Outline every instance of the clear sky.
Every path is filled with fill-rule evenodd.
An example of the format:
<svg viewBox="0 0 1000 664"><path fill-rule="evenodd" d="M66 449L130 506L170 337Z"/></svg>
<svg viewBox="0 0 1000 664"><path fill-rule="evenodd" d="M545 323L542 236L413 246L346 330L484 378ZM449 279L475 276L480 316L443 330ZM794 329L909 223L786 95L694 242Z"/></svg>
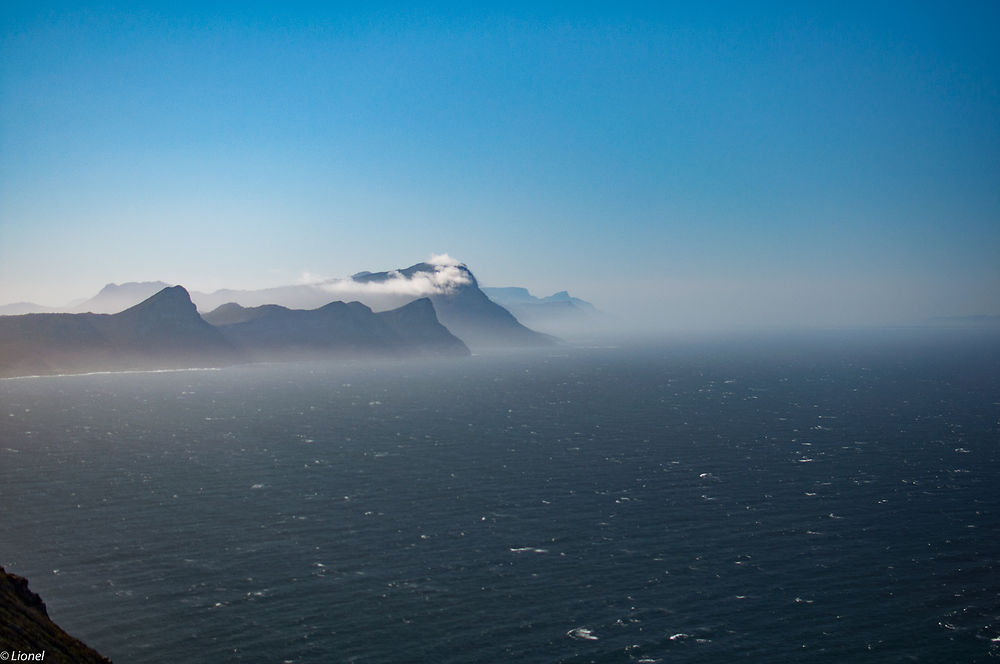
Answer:
<svg viewBox="0 0 1000 664"><path fill-rule="evenodd" d="M305 274L331 276L404 267L443 251L467 263L484 285L519 285L541 296L563 289L614 312L641 306L647 318L667 326L791 324L813 325L906 322L939 315L1000 314L1000 2L685 3L649 10L640 3L497 4L503 9L322 3L62 4L7 1L0 10L0 303L26 300L53 305L92 295L107 282L162 280L198 290L259 287L297 282Z"/></svg>

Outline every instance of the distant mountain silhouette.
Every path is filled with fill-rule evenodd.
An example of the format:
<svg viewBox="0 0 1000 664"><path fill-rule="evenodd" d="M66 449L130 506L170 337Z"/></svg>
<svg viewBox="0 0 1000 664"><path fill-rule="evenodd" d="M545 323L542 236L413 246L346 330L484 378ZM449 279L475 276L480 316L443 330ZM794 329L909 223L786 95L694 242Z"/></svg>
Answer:
<svg viewBox="0 0 1000 664"><path fill-rule="evenodd" d="M98 294L90 298L62 306L47 306L29 302L22 302L0 305L0 315L19 315L31 313L104 313L111 314L120 312L150 297L171 284L160 281L152 282L129 282L120 284L110 283L104 286Z"/></svg>
<svg viewBox="0 0 1000 664"><path fill-rule="evenodd" d="M569 303L575 308L588 312L596 311L595 307L589 302L569 295L567 291L560 291L550 296L540 298L533 295L526 288L518 287L483 287L482 289L489 298L503 306L514 305L557 304Z"/></svg>
<svg viewBox="0 0 1000 664"><path fill-rule="evenodd" d="M139 304L117 314L28 314L17 316L0 316L0 375L21 375L92 371L210 366L219 366L239 361L241 357L232 344L214 327L202 320L184 288L176 286L164 289Z"/></svg>
<svg viewBox="0 0 1000 664"><path fill-rule="evenodd" d="M539 346L551 345L557 342L555 338L524 327L508 310L489 299L479 287L475 277L465 265L454 265L462 278L453 282L450 287L429 296L441 322L453 333L475 350L482 349ZM419 274L434 275L439 266L426 263L419 263L402 270L376 273L365 272L354 275L351 279L360 283L383 283L399 275L410 280Z"/></svg>
<svg viewBox="0 0 1000 664"><path fill-rule="evenodd" d="M360 303L331 302L315 310L294 310L275 305L246 308L231 302L201 318L183 286L166 287L146 300L117 314L30 314L0 317L0 376L9 376L119 370L223 366L239 362L263 360L273 361L338 356L392 357L423 355L469 355L469 349L439 322L430 299L421 298L395 310L377 313Z"/></svg>
<svg viewBox="0 0 1000 664"><path fill-rule="evenodd" d="M252 291L225 290L209 294L195 293L191 296L202 310L223 306L227 301L247 307L277 304L291 308L314 309L330 301L331 297L357 300L379 312L397 308L420 297L429 297L441 323L474 350L551 345L556 342L555 338L527 328L502 306L492 301L480 289L472 272L464 265L441 266L428 263L419 263L404 269L379 272L360 271L348 279L330 280L307 285L288 286ZM442 284L441 273L443 267L450 271L451 281ZM422 289L406 287L419 281ZM220 312L215 320L221 320L225 312Z"/></svg>
<svg viewBox="0 0 1000 664"><path fill-rule="evenodd" d="M121 284L109 283L95 296L71 308L71 312L86 313L106 313L111 314L120 312L154 295L170 285L161 281L151 282L130 282Z"/></svg>
<svg viewBox="0 0 1000 664"><path fill-rule="evenodd" d="M234 303L228 303L205 315L204 320L215 325L226 338L248 356L258 360L283 360L335 355L365 356L468 355L469 349L439 322L430 299L421 298L395 310L377 313L359 302L332 302L320 308L309 310L297 310L275 305L246 308Z"/></svg>
<svg viewBox="0 0 1000 664"><path fill-rule="evenodd" d="M244 307L256 307L276 304L292 309L313 309L321 307L334 300L341 300L352 295L348 293L343 295L326 291L316 285L303 285L282 286L255 290L220 289L211 293L193 292L191 297L201 312L213 311L226 304L236 303Z"/></svg>
<svg viewBox="0 0 1000 664"><path fill-rule="evenodd" d="M595 325L599 327L608 325L609 321L606 315L598 311L592 304L581 299L570 296L567 291L560 291L550 296L541 298L531 295L527 289L518 287L485 287L481 290L492 300L507 309L521 321L538 329L558 334L571 336L575 333L591 331Z"/></svg>
<svg viewBox="0 0 1000 664"><path fill-rule="evenodd" d="M527 328L501 304L493 301L480 289L474 276L466 265L419 263L405 269L380 272L360 272L347 279L332 279L308 284L292 285L256 290L220 290L212 293L190 292L190 298L201 312L212 312L214 322L220 326L246 322L238 317L250 315L262 316L266 309L250 314L242 309L275 306L285 307L291 310L312 310L324 307L334 300L355 300L377 312L387 312L423 297L429 297L439 322L474 350L550 345L558 341L553 337ZM155 281L108 284L95 296L63 311L101 313L121 312L167 287L166 283ZM549 310L582 308L591 305L564 292L541 300ZM9 313L21 313L47 309L30 303L7 305ZM533 307L522 306L520 315L533 316ZM85 325L78 320L73 322L62 321L61 326ZM523 289L504 289L523 291L530 303L532 297ZM227 319L225 305L233 318Z"/></svg>
<svg viewBox="0 0 1000 664"><path fill-rule="evenodd" d="M375 314L392 330L405 348L420 349L427 349L432 352L470 354L466 344L441 323L430 298L420 298L399 308Z"/></svg>
<svg viewBox="0 0 1000 664"><path fill-rule="evenodd" d="M30 302L18 302L2 305L0 305L0 315L19 315L31 313L42 313L56 311L56 308L40 305Z"/></svg>
<svg viewBox="0 0 1000 664"><path fill-rule="evenodd" d="M246 308L235 302L228 302L207 313L202 314L203 320L215 326L225 326L244 323L266 316L271 313L278 314L290 311L287 307L272 304Z"/></svg>

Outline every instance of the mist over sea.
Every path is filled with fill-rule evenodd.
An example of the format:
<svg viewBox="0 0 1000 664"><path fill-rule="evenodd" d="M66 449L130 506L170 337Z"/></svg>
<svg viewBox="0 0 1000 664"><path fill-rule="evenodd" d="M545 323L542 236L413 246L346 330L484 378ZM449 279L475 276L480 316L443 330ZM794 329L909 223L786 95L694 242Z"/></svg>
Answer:
<svg viewBox="0 0 1000 664"><path fill-rule="evenodd" d="M998 334L971 330L777 333L617 346L564 346L528 352L431 361L257 365L215 370L29 378L0 381L0 565L27 577L57 623L116 662L722 662L988 662L1000 657L1000 344Z"/></svg>

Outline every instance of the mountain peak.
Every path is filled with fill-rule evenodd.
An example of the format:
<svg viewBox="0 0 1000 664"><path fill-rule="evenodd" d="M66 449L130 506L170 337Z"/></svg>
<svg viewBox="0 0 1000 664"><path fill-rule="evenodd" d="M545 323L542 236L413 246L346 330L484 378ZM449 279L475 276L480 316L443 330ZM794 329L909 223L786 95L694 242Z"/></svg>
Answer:
<svg viewBox="0 0 1000 664"><path fill-rule="evenodd" d="M0 375L27 375L37 373L66 373L136 369L200 367L225 365L242 360L242 356L219 332L200 317L186 290L182 286L166 287L138 304L113 315L87 313L75 314L35 314L0 317Z"/></svg>
<svg viewBox="0 0 1000 664"><path fill-rule="evenodd" d="M189 314L197 317L197 312L188 292L182 285L166 287L139 303L123 311L119 315L134 313L156 311L171 311L180 314Z"/></svg>
<svg viewBox="0 0 1000 664"><path fill-rule="evenodd" d="M156 339L170 344L182 346L190 341L200 344L210 344L221 345L223 341L217 330L201 318L186 289L181 286L166 287L138 304L110 317L118 321L131 341Z"/></svg>
<svg viewBox="0 0 1000 664"><path fill-rule="evenodd" d="M427 273L434 276L438 280L442 281L442 285L452 292L468 288L479 289L478 282L469 268L465 265L460 263L448 264L421 262L397 272L404 277L411 278L418 273Z"/></svg>
<svg viewBox="0 0 1000 664"><path fill-rule="evenodd" d="M160 290L170 285L161 281L148 281L146 282L125 282L121 284L113 283L109 283L104 286L99 293L99 295L114 295L139 291L144 292L154 289Z"/></svg>
<svg viewBox="0 0 1000 664"><path fill-rule="evenodd" d="M271 305L246 310L233 305L208 313L207 320L216 324L223 336L254 359L271 361L292 360L349 355L380 357L421 354L467 355L468 348L439 323L430 300L422 298L396 309L376 314L364 303L335 301L313 310L287 309ZM268 308L268 315L253 315ZM228 314L242 314L239 318Z"/></svg>
<svg viewBox="0 0 1000 664"><path fill-rule="evenodd" d="M78 312L109 313L117 313L171 286L161 281L153 281L151 282L128 282L120 284L112 283L106 284L97 295L75 306L70 310Z"/></svg>

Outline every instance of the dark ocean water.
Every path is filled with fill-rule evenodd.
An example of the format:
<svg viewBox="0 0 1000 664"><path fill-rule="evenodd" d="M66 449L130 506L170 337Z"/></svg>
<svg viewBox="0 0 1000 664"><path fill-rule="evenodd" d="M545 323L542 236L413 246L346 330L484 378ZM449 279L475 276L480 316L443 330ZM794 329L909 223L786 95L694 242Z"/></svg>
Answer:
<svg viewBox="0 0 1000 664"><path fill-rule="evenodd" d="M209 371L57 377L0 381L0 565L28 577L62 627L118 662L730 662L988 662L1000 657L1000 338L968 331L912 332L843 332L672 342L639 347L561 348L544 352L432 362L258 366Z"/></svg>

